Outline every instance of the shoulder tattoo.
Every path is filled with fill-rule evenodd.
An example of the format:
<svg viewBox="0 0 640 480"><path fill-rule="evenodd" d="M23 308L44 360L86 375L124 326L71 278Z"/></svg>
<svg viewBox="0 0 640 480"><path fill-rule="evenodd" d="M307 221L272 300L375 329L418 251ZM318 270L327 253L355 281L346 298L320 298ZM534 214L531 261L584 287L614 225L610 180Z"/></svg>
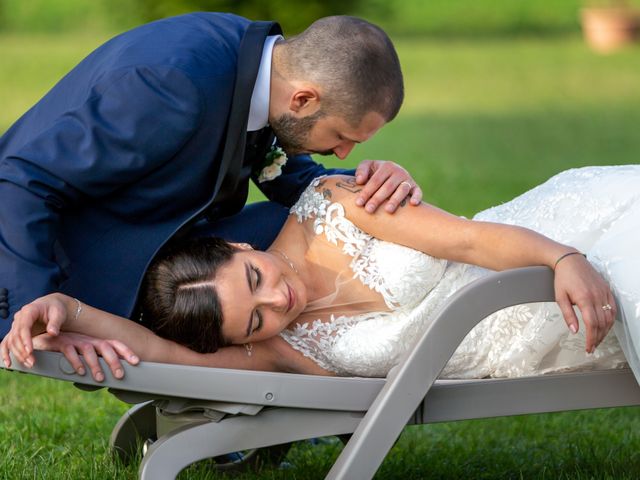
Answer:
<svg viewBox="0 0 640 480"><path fill-rule="evenodd" d="M355 178L351 177L347 178L349 179L343 181L341 180L336 182L336 187L339 188L343 189L350 192L351 193L358 193L363 189L355 183Z"/></svg>

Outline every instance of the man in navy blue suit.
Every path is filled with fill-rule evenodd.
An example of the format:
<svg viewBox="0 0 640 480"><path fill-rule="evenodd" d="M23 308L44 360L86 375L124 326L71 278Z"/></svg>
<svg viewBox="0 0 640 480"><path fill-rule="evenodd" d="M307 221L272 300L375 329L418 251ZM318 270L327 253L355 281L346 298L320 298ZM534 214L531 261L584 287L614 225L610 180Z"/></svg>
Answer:
<svg viewBox="0 0 640 480"><path fill-rule="evenodd" d="M134 314L138 288L148 264L162 246L190 235L213 234L266 247L278 232L289 207L315 176L334 172L311 160L309 153L332 154L345 159L355 144L366 140L397 114L403 99L403 84L399 61L389 38L377 27L354 17L329 17L316 22L298 36L285 40L276 22L253 22L230 14L196 13L162 20L129 31L110 40L84 59L0 138L0 340L8 332L13 315L27 303L44 294L59 290L101 309L129 317ZM361 191L358 203L372 213L382 203L390 213L406 198L417 205L423 195L404 169L388 161L363 161L355 172ZM249 179L255 180L270 202L245 207ZM279 145L289 157L278 178L266 174L280 171L267 163Z"/></svg>

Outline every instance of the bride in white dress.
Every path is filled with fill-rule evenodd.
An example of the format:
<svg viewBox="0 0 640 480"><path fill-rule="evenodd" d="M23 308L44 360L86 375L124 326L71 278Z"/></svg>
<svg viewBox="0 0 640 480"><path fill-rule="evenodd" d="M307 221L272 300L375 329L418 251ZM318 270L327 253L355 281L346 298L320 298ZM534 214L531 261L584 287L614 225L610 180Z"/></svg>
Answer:
<svg viewBox="0 0 640 480"><path fill-rule="evenodd" d="M429 206L405 207L401 213L368 215L352 205L356 186L348 177L317 178L301 196L278 238L267 252L255 252L245 245L235 245L229 259L199 280L180 284L173 290L194 292L207 302L216 297L219 321L167 318L150 326L162 334L198 324L190 333L203 339L217 334L216 353L198 353L155 335L141 325L83 305L78 300L55 294L36 300L17 315L13 328L0 347L5 364L11 350L19 361L32 364L30 336L34 322L38 326L35 347L62 350L77 369L84 369L75 352L101 354L119 378L119 356L134 364L139 359L174 363L340 375L385 376L431 321L431 315L453 292L490 271L477 265L496 270L536 264L548 265L556 271L557 304L536 304L511 307L486 318L466 337L442 372L442 377L512 377L568 370L617 368L629 362L639 373L635 342L640 341L640 284L633 277L640 267L640 165L613 167L591 167L567 171L511 201L478 214L472 223ZM158 281L166 287L174 256L159 264L149 288L151 309L163 301ZM539 232L553 241L526 230L497 224L515 225ZM88 364L95 376L101 374L96 361ZM607 334L616 313L615 334ZM617 303L607 287L607 282L614 291ZM57 332L61 329L82 334Z"/></svg>

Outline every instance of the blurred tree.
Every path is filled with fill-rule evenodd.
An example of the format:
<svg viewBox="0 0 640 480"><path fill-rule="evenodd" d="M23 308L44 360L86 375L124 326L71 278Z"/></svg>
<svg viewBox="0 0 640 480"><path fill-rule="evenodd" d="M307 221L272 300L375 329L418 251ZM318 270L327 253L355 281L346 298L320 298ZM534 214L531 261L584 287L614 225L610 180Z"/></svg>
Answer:
<svg viewBox="0 0 640 480"><path fill-rule="evenodd" d="M147 22L170 16L196 11L220 11L234 13L256 20L278 20L287 34L299 33L316 19L324 16L342 14L356 14L363 0L306 0L302 2L295 0L100 0L0 0L0 30L23 31L44 31L49 32L98 29L121 30Z"/></svg>
<svg viewBox="0 0 640 480"><path fill-rule="evenodd" d="M113 9L130 17L136 17L143 21L150 21L170 16L196 11L220 11L234 13L255 20L278 20L287 34L294 34L300 32L316 19L324 16L340 14L355 14L362 0L307 0L303 2L296 0L271 0L267 1L255 0L113 0L109 3ZM122 18L120 23L126 22L126 18Z"/></svg>
<svg viewBox="0 0 640 480"><path fill-rule="evenodd" d="M473 36L554 35L575 34L579 32L578 13L583 5L595 2L612 2L616 0L439 0L201 0L0 0L0 30L35 32L40 31L50 32L84 30L97 31L101 30L118 31L160 18L195 11L223 11L235 13L256 20L278 20L288 35L298 33L319 17L336 14L350 14L363 17L378 24L394 35L407 34L442 36ZM632 5L640 5L640 0L624 0Z"/></svg>

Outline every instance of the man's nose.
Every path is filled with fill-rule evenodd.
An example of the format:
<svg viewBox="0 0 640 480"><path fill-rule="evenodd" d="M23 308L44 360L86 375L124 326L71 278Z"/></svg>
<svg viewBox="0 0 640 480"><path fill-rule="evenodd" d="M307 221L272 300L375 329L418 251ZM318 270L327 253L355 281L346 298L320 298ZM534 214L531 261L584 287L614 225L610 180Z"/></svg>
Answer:
<svg viewBox="0 0 640 480"><path fill-rule="evenodd" d="M346 142L334 148L333 152L334 152L335 156L342 160L346 158L355 146L355 143L351 142Z"/></svg>

